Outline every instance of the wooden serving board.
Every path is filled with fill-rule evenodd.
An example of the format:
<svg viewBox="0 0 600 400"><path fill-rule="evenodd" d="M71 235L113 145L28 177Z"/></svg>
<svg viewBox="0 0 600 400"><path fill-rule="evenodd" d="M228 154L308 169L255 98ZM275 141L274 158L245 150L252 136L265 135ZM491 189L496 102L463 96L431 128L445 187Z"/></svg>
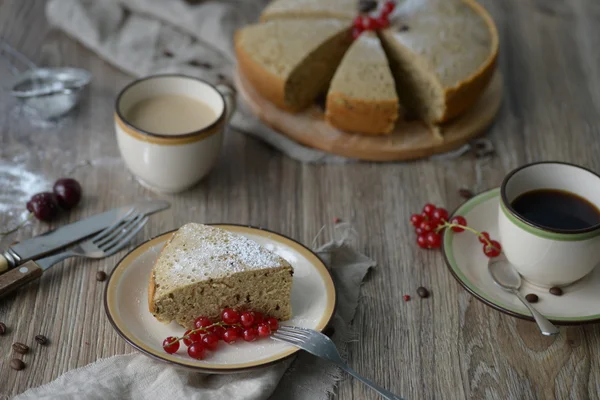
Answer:
<svg viewBox="0 0 600 400"><path fill-rule="evenodd" d="M391 135L381 136L370 136L345 132L329 125L325 120L322 108L316 104L305 111L295 114L283 111L261 96L239 71L235 74L236 86L250 108L263 122L279 132L304 145L345 157L371 161L398 161L422 158L456 149L483 132L493 121L501 105L503 86L501 74L497 71L489 85L478 102L462 116L440 127L440 132L436 134L433 130L420 121L399 121Z"/></svg>

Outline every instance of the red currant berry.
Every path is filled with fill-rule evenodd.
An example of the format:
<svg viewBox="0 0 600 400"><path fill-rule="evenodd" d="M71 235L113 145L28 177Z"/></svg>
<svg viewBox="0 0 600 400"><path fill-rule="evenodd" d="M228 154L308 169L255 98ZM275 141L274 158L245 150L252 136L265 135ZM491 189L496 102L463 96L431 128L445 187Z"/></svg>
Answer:
<svg viewBox="0 0 600 400"><path fill-rule="evenodd" d="M415 229L415 233L418 235L424 234L423 230L419 227L418 227L416 228Z"/></svg>
<svg viewBox="0 0 600 400"><path fill-rule="evenodd" d="M223 339L226 329L223 326L217 325L210 328L208 328L208 331L216 336L220 339Z"/></svg>
<svg viewBox="0 0 600 400"><path fill-rule="evenodd" d="M441 235L438 233L433 232L429 232L426 236L426 241L428 249L429 248L439 248L441 245Z"/></svg>
<svg viewBox="0 0 600 400"><path fill-rule="evenodd" d="M433 231L434 228L432 223L428 221L423 221L420 226L422 233L427 233Z"/></svg>
<svg viewBox="0 0 600 400"><path fill-rule="evenodd" d="M483 244L487 244L491 239L489 233L485 232L481 232L478 237L478 240Z"/></svg>
<svg viewBox="0 0 600 400"><path fill-rule="evenodd" d="M386 16L391 14L395 8L396 5L394 1L386 1L381 11L382 15L386 15Z"/></svg>
<svg viewBox="0 0 600 400"><path fill-rule="evenodd" d="M172 354L178 351L180 344L176 337L171 336L166 338L163 342L163 348L167 353Z"/></svg>
<svg viewBox="0 0 600 400"><path fill-rule="evenodd" d="M418 246L425 249L427 246L426 234L419 234L417 237L417 242Z"/></svg>
<svg viewBox="0 0 600 400"><path fill-rule="evenodd" d="M425 205L423 209L423 214L427 216L432 217L436 207L432 204L429 203Z"/></svg>
<svg viewBox="0 0 600 400"><path fill-rule="evenodd" d="M243 336L243 334L244 328L240 326L235 326L233 327L236 331L236 333L238 338L242 338Z"/></svg>
<svg viewBox="0 0 600 400"><path fill-rule="evenodd" d="M59 204L64 210L69 210L75 207L79 202L81 198L82 190L80 184L76 180L68 178L64 178L56 181L53 187L53 191L57 198Z"/></svg>
<svg viewBox="0 0 600 400"><path fill-rule="evenodd" d="M218 346L219 338L214 334L209 333L209 334L204 335L201 340L205 347L210 350L216 350L217 346Z"/></svg>
<svg viewBox="0 0 600 400"><path fill-rule="evenodd" d="M187 351L189 356L194 359L196 359L200 360L204 358L206 353L206 349L202 342L194 342L189 346Z"/></svg>
<svg viewBox="0 0 600 400"><path fill-rule="evenodd" d="M355 40L361 35L364 30L364 29L359 28L355 27L352 30L352 39Z"/></svg>
<svg viewBox="0 0 600 400"><path fill-rule="evenodd" d="M258 335L258 331L256 328L250 327L252 328L245 329L243 332L243 339L248 342L251 342L257 339Z"/></svg>
<svg viewBox="0 0 600 400"><path fill-rule="evenodd" d="M363 22L363 17L359 15L359 16L356 17L353 22L353 27L360 29L361 31L364 29Z"/></svg>
<svg viewBox="0 0 600 400"><path fill-rule="evenodd" d="M449 214L447 210L443 208L436 208L433 212L432 217L437 220L443 221L447 221L449 216Z"/></svg>
<svg viewBox="0 0 600 400"><path fill-rule="evenodd" d="M413 214L410 219L411 223L415 228L419 227L424 218L423 217L422 215L418 214Z"/></svg>
<svg viewBox="0 0 600 400"><path fill-rule="evenodd" d="M193 342L189 336L188 335L190 334L191 330L186 330L184 334L183 341L186 346L190 346Z"/></svg>
<svg viewBox="0 0 600 400"><path fill-rule="evenodd" d="M372 17L363 17L362 26L364 30L372 30L376 29L377 26L376 19Z"/></svg>
<svg viewBox="0 0 600 400"><path fill-rule="evenodd" d="M267 319L266 322L269 326L271 330L272 331L276 331L279 327L279 323L277 319L272 317L271 317Z"/></svg>
<svg viewBox="0 0 600 400"><path fill-rule="evenodd" d="M467 226L467 222L465 218L461 216L456 216L452 218L450 222L451 224L455 224L463 226ZM464 229L456 226L451 229L455 232L459 233L464 231Z"/></svg>
<svg viewBox="0 0 600 400"><path fill-rule="evenodd" d="M494 240L492 240L490 245L484 244L483 249L484 254L488 257L491 258L499 256L501 252L501 247L500 243Z"/></svg>
<svg viewBox="0 0 600 400"><path fill-rule="evenodd" d="M212 324L211 320L208 317L202 316L200 317L199 317L194 321L194 325L196 329L205 328L211 325L213 325Z"/></svg>
<svg viewBox="0 0 600 400"><path fill-rule="evenodd" d="M56 217L59 212L59 208L56 196L52 193L44 192L33 195L27 206L28 210L33 213L36 218L42 221L50 221Z"/></svg>
<svg viewBox="0 0 600 400"><path fill-rule="evenodd" d="M254 315L250 312L243 312L240 317L240 321L241 325L245 328L248 328L253 326L255 322Z"/></svg>
<svg viewBox="0 0 600 400"><path fill-rule="evenodd" d="M223 335L223 339L226 343L230 344L235 342L238 338L238 333L237 329L233 328L229 328L227 329L226 329Z"/></svg>
<svg viewBox="0 0 600 400"><path fill-rule="evenodd" d="M183 339L185 345L188 346L192 343L201 341L202 339L202 333L198 331L191 332L193 331L189 330L185 332L184 336L188 336L188 339Z"/></svg>
<svg viewBox="0 0 600 400"><path fill-rule="evenodd" d="M411 300L411 296L409 295L403 295L403 299L406 303L407 302Z"/></svg>
<svg viewBox="0 0 600 400"><path fill-rule="evenodd" d="M253 311L252 313L254 316L254 324L257 325L263 322L264 321L264 317L263 313L257 311Z"/></svg>
<svg viewBox="0 0 600 400"><path fill-rule="evenodd" d="M240 316L238 312L230 308L225 308L221 314L222 321L229 325L232 325L238 323L239 321Z"/></svg>
<svg viewBox="0 0 600 400"><path fill-rule="evenodd" d="M258 325L258 333L259 337L267 337L271 335L271 329L267 323L262 323Z"/></svg>
<svg viewBox="0 0 600 400"><path fill-rule="evenodd" d="M382 15L377 18L376 17L375 24L378 30L379 29L384 29L388 27L390 23L389 22L388 16L384 14L382 14Z"/></svg>

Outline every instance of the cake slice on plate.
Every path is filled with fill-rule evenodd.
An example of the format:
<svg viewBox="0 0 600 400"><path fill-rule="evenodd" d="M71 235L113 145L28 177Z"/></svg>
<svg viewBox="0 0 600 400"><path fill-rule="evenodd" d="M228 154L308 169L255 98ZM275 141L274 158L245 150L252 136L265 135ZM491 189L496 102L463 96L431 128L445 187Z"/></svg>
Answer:
<svg viewBox="0 0 600 400"><path fill-rule="evenodd" d="M266 7L261 16L261 20L264 21L281 18L326 18L353 19L357 14L357 10L358 0L275 0Z"/></svg>
<svg viewBox="0 0 600 400"><path fill-rule="evenodd" d="M377 135L391 133L399 114L399 105L394 80L385 53L377 36L374 32L364 32L355 41L345 55L333 78L327 95L326 112L326 119L331 125L346 131Z"/></svg>
<svg viewBox="0 0 600 400"><path fill-rule="evenodd" d="M352 42L350 31L351 22L332 19L295 19L293 20L275 20L247 26L236 32L235 39L235 50L237 55L239 71L254 87L261 95L279 107L288 111L297 112L311 105L319 94L325 92L345 52Z"/></svg>
<svg viewBox="0 0 600 400"><path fill-rule="evenodd" d="M433 124L447 121L459 115L475 103L487 86L494 72L498 50L498 37L494 23L482 7L473 0L407 0L399 3L390 17L391 23L390 28L379 32L397 85L397 92L401 102L411 116Z"/></svg>
<svg viewBox="0 0 600 400"><path fill-rule="evenodd" d="M217 319L223 309L228 307L240 310L249 309L283 320L291 319L292 313L290 301L293 269L289 263L281 257L242 235L238 235L219 228L194 223L190 223L181 227L166 244L155 263L150 276L148 298L150 312L160 321L166 323L174 321L189 329L193 329L194 319L201 316Z"/></svg>

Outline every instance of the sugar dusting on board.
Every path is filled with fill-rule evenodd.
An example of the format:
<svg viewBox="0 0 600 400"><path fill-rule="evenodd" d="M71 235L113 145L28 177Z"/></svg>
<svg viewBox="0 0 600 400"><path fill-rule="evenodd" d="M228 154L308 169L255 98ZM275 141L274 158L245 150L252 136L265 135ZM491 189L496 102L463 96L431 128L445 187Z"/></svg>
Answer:
<svg viewBox="0 0 600 400"><path fill-rule="evenodd" d="M0 193L0 211L5 217L9 217L9 223L19 223L25 218L28 213L25 207L26 203L34 194L48 190L50 183L42 175L26 170L25 165L12 161L0 161L0 185L3 189Z"/></svg>

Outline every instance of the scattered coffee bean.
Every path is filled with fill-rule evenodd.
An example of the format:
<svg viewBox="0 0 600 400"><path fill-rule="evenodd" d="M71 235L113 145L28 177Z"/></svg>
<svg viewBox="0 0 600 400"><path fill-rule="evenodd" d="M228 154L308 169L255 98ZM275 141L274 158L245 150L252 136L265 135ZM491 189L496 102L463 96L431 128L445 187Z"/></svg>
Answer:
<svg viewBox="0 0 600 400"><path fill-rule="evenodd" d="M563 293L562 289L559 287L553 287L549 289L549 291L550 293L556 296L561 296Z"/></svg>
<svg viewBox="0 0 600 400"><path fill-rule="evenodd" d="M532 293L530 293L525 296L526 300L530 303L537 303L539 299L537 295Z"/></svg>
<svg viewBox="0 0 600 400"><path fill-rule="evenodd" d="M359 0L358 8L361 13L368 13L374 10L377 6L377 1L375 0Z"/></svg>
<svg viewBox="0 0 600 400"><path fill-rule="evenodd" d="M417 289L417 293L421 298L425 298L429 297L429 291L424 287L418 287Z"/></svg>
<svg viewBox="0 0 600 400"><path fill-rule="evenodd" d="M0 335L4 335L7 331L7 328L5 324L1 322L0 323Z"/></svg>
<svg viewBox="0 0 600 400"><path fill-rule="evenodd" d="M29 351L29 347L28 346L24 344L19 342L14 342L16 343L13 343L12 347L14 351L21 354L25 354Z"/></svg>
<svg viewBox="0 0 600 400"><path fill-rule="evenodd" d="M166 48L163 52L163 55L167 57L172 57L175 55L172 52L167 49Z"/></svg>
<svg viewBox="0 0 600 400"><path fill-rule="evenodd" d="M407 32L410 28L406 25L402 25L398 28L398 32Z"/></svg>
<svg viewBox="0 0 600 400"><path fill-rule="evenodd" d="M15 370L22 370L25 368L25 364L22 360L18 359L14 358L16 359L11 359L10 363L10 367Z"/></svg>
<svg viewBox="0 0 600 400"><path fill-rule="evenodd" d="M101 282L106 280L107 276L107 274L103 271L98 271L96 275L96 280Z"/></svg>
<svg viewBox="0 0 600 400"><path fill-rule="evenodd" d="M35 340L38 344L42 345L46 345L48 341L48 340L45 336L40 334L35 336Z"/></svg>
<svg viewBox="0 0 600 400"><path fill-rule="evenodd" d="M473 192L468 189L464 188L462 188L459 190L459 194L462 198L467 199L474 197L474 196Z"/></svg>

